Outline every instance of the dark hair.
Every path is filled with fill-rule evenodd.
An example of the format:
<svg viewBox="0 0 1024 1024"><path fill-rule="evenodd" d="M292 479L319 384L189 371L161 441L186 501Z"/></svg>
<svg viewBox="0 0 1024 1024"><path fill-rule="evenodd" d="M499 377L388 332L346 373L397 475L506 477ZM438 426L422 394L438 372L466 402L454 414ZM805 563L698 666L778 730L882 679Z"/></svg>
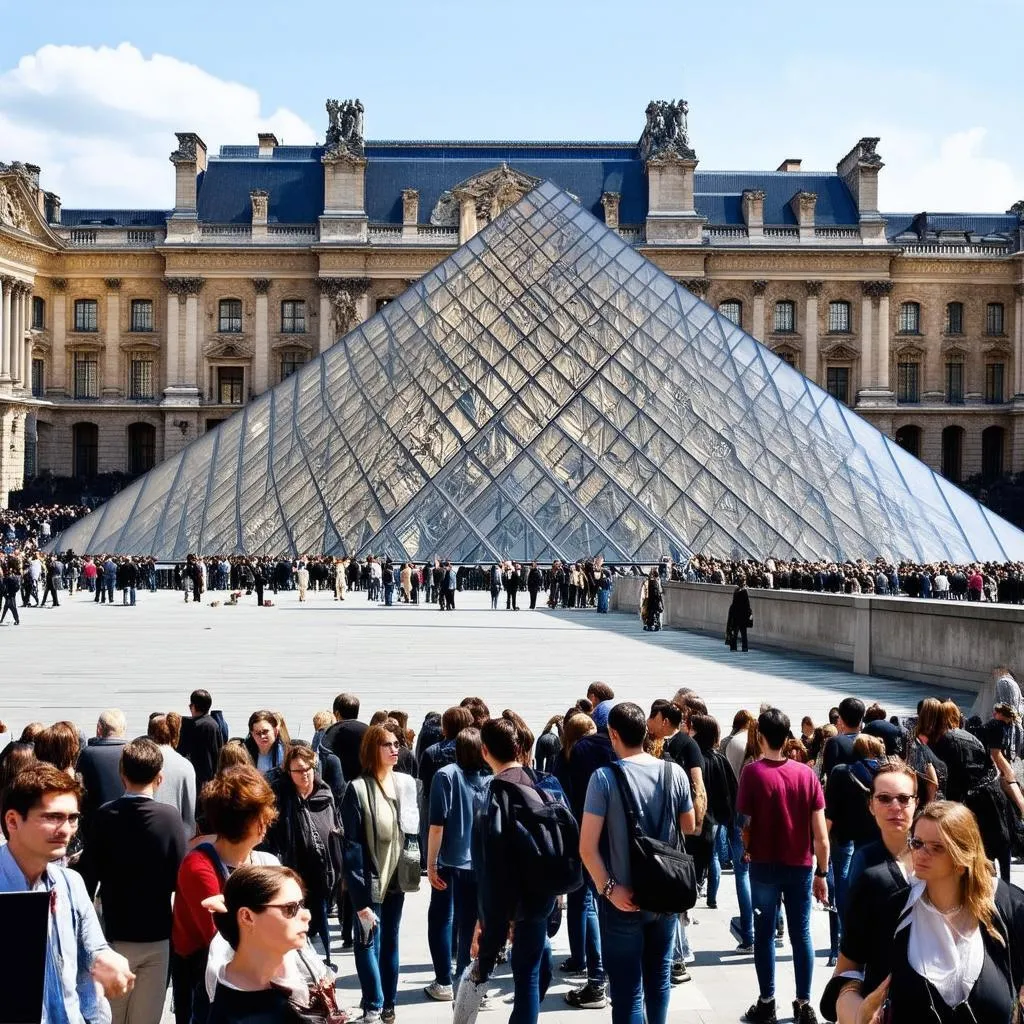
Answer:
<svg viewBox="0 0 1024 1024"><path fill-rule="evenodd" d="M19 772L29 765L37 761L32 743L15 742L8 745L0 754L0 794L5 790Z"/></svg>
<svg viewBox="0 0 1024 1024"><path fill-rule="evenodd" d="M647 727L647 717L640 706L630 702L620 702L610 709L607 723L609 730L614 729L619 735L626 746L633 748L641 746L646 735Z"/></svg>
<svg viewBox="0 0 1024 1024"><path fill-rule="evenodd" d="M614 692L612 687L607 683L600 681L596 681L591 683L588 687L586 696L588 700L592 695L597 699L591 702L595 705L614 699Z"/></svg>
<svg viewBox="0 0 1024 1024"><path fill-rule="evenodd" d="M916 796L918 792L918 775L914 768L902 759L894 756L880 758L876 769L871 779L870 796L874 796L876 782L879 776L898 773L905 775L913 780L913 792Z"/></svg>
<svg viewBox="0 0 1024 1024"><path fill-rule="evenodd" d="M790 735L790 721L787 715L778 708L769 707L760 714L757 721L758 732L772 750L781 750Z"/></svg>
<svg viewBox="0 0 1024 1024"><path fill-rule="evenodd" d="M286 748L281 765L283 772L290 772L292 763L297 760L302 762L304 767L315 767L317 759L316 754L311 747L303 743L293 742Z"/></svg>
<svg viewBox="0 0 1024 1024"><path fill-rule="evenodd" d="M236 843L244 840L255 824L268 828L277 817L274 793L262 774L253 766L239 765L224 769L203 786L201 798L203 817L210 832Z"/></svg>
<svg viewBox="0 0 1024 1024"><path fill-rule="evenodd" d="M474 724L474 716L468 708L459 706L449 708L442 714L441 721L442 736L447 741L455 738L461 730Z"/></svg>
<svg viewBox="0 0 1024 1024"><path fill-rule="evenodd" d="M349 693L341 693L336 696L333 703L333 712L340 720L349 720L356 719L359 713L360 703L359 698L353 694Z"/></svg>
<svg viewBox="0 0 1024 1024"><path fill-rule="evenodd" d="M517 760L519 749L519 734L513 722L506 718L487 718L480 728L481 740L483 745L494 758L501 763L509 763Z"/></svg>
<svg viewBox="0 0 1024 1024"><path fill-rule="evenodd" d="M202 715L208 714L212 706L212 697L209 692L203 689L197 689L190 694L190 705Z"/></svg>
<svg viewBox="0 0 1024 1024"><path fill-rule="evenodd" d="M664 699L657 699L652 703L649 718L660 716L667 720L674 728L678 729L681 725L683 717L683 713L681 709L671 701Z"/></svg>
<svg viewBox="0 0 1024 1024"><path fill-rule="evenodd" d="M408 713L400 710L393 710L389 712L389 717L397 722L404 734L408 728Z"/></svg>
<svg viewBox="0 0 1024 1024"><path fill-rule="evenodd" d="M253 760L242 739L231 739L222 746L218 755L217 768L217 775L229 768L241 766L254 766Z"/></svg>
<svg viewBox="0 0 1024 1024"><path fill-rule="evenodd" d="M7 812L14 810L22 819L26 818L31 810L40 804L43 798L51 794L73 794L80 804L83 794L82 786L76 779L49 763L37 762L26 766L17 773L3 792L0 807L0 820L4 837L9 838L6 821Z"/></svg>
<svg viewBox="0 0 1024 1024"><path fill-rule="evenodd" d="M847 697L842 700L838 706L839 716L843 723L850 728L855 728L861 724L864 719L865 713L865 706L863 701L855 697Z"/></svg>
<svg viewBox="0 0 1024 1024"><path fill-rule="evenodd" d="M512 722L516 729L518 740L518 750L519 760L523 761L528 766L531 760L535 738L534 734L525 721L518 713L506 708L502 713L502 717Z"/></svg>
<svg viewBox="0 0 1024 1024"><path fill-rule="evenodd" d="M246 908L257 911L264 909L275 897L287 879L294 881L306 896L306 889L299 875L290 868L277 865L256 866L246 865L236 869L224 883L223 894L226 911L213 914L216 929L234 950L241 939L237 916L239 910Z"/></svg>
<svg viewBox="0 0 1024 1024"><path fill-rule="evenodd" d="M867 722L885 720L887 716L885 709L876 702L866 709L864 719Z"/></svg>
<svg viewBox="0 0 1024 1024"><path fill-rule="evenodd" d="M31 722L24 727L18 742L29 743L34 743L36 738L45 728L44 724L40 722Z"/></svg>
<svg viewBox="0 0 1024 1024"><path fill-rule="evenodd" d="M716 719L710 715L702 714L693 714L690 718L689 725L693 732L693 737L702 752L707 752L718 744L720 737L720 728Z"/></svg>
<svg viewBox="0 0 1024 1024"><path fill-rule="evenodd" d="M384 725L379 724L370 725L363 735L360 746L359 758L362 773L369 776L376 776L380 765L380 747L383 742L390 742L393 735Z"/></svg>
<svg viewBox="0 0 1024 1024"><path fill-rule="evenodd" d="M66 771L75 766L80 750L79 734L73 723L66 721L59 721L38 734L34 741L35 754L38 760L49 763L59 769Z"/></svg>
<svg viewBox="0 0 1024 1024"><path fill-rule="evenodd" d="M474 726L470 726L460 731L456 738L456 763L463 772L475 772L482 771L486 766L482 754L482 743L480 730Z"/></svg>
<svg viewBox="0 0 1024 1024"><path fill-rule="evenodd" d="M472 724L479 728L485 720L490 717L489 708L482 698L474 696L467 696L460 702L460 706L469 710L472 716Z"/></svg>
<svg viewBox="0 0 1024 1024"><path fill-rule="evenodd" d="M254 725L263 720L272 726L275 730L279 730L280 724L278 717L274 712L267 710L259 710L252 713L248 720L248 732L251 734Z"/></svg>
<svg viewBox="0 0 1024 1024"><path fill-rule="evenodd" d="M122 748L119 765L120 774L130 783L141 786L149 785L158 777L163 766L163 756L157 744L147 738L139 738L126 743Z"/></svg>
<svg viewBox="0 0 1024 1024"><path fill-rule="evenodd" d="M171 745L173 735L171 725L169 721L169 716L161 713L156 713L150 717L147 726L147 736L155 743L159 745Z"/></svg>
<svg viewBox="0 0 1024 1024"><path fill-rule="evenodd" d="M401 748L408 749L409 746L407 733L402 727L399 722L392 718L388 718L383 724L385 728L398 740Z"/></svg>
<svg viewBox="0 0 1024 1024"><path fill-rule="evenodd" d="M741 709L734 716L732 727L732 732L737 733L741 731L745 731L751 722L755 720L753 715L749 710Z"/></svg>
<svg viewBox="0 0 1024 1024"><path fill-rule="evenodd" d="M379 710L372 714L369 720L369 725L381 725L387 722L389 718L389 712L385 710Z"/></svg>
<svg viewBox="0 0 1024 1024"><path fill-rule="evenodd" d="M831 707L828 713L829 724L834 726L838 721L840 716L838 707Z"/></svg>

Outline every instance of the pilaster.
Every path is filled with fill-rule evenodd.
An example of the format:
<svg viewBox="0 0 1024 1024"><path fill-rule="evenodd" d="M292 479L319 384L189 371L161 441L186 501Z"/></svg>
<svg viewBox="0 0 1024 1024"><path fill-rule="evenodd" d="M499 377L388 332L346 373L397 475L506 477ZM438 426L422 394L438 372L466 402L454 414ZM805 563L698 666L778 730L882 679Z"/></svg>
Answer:
<svg viewBox="0 0 1024 1024"><path fill-rule="evenodd" d="M319 303L319 323L318 354L322 354L331 344L330 334L331 330L331 304L329 295L324 286L328 283L322 279L318 281L321 291Z"/></svg>
<svg viewBox="0 0 1024 1024"><path fill-rule="evenodd" d="M106 397L117 397L121 394L120 379L120 311L119 294L121 286L121 279L109 278L104 280L107 288L106 303L106 318L104 344L104 361L102 395Z"/></svg>
<svg viewBox="0 0 1024 1024"><path fill-rule="evenodd" d="M324 210L320 220L320 241L368 242L368 221L365 209L365 170L367 162L365 158L342 155L330 156L326 154L322 157L324 168Z"/></svg>
<svg viewBox="0 0 1024 1024"><path fill-rule="evenodd" d="M1014 348L1014 395L1024 395L1024 283L1015 284Z"/></svg>
<svg viewBox="0 0 1024 1024"><path fill-rule="evenodd" d="M814 383L818 384L818 299L824 282L816 280L807 280L805 284L806 298L804 316L804 336L805 340L804 365L804 375Z"/></svg>
<svg viewBox="0 0 1024 1024"><path fill-rule="evenodd" d="M268 293L271 283L269 279L253 279L253 285L256 292L254 326L254 345L252 389L254 396L265 392L269 385L269 367L270 363L268 309Z"/></svg>
<svg viewBox="0 0 1024 1024"><path fill-rule="evenodd" d="M676 244L701 244L705 220L696 213L694 201L694 174L698 160L679 157L674 153L647 161L649 205L646 223L646 242L653 244L661 243Z"/></svg>
<svg viewBox="0 0 1024 1024"><path fill-rule="evenodd" d="M268 222L269 193L266 189L255 189L250 192L251 214L251 237L253 241L264 240L269 236L267 226Z"/></svg>
<svg viewBox="0 0 1024 1024"><path fill-rule="evenodd" d="M0 279L2 287L2 297L0 297L0 383L9 385L11 380L12 319L12 305L14 285L14 278L5 276Z"/></svg>
<svg viewBox="0 0 1024 1024"><path fill-rule="evenodd" d="M754 295L752 314L752 328L751 333L756 340L763 343L765 336L765 301L764 296L768 286L768 281L759 279L752 282L752 287Z"/></svg>
<svg viewBox="0 0 1024 1024"><path fill-rule="evenodd" d="M865 380L858 396L858 406L874 408L895 405L895 396L890 387L889 295L893 286L890 280L863 282L862 333L864 348L862 363Z"/></svg>
<svg viewBox="0 0 1024 1024"><path fill-rule="evenodd" d="M50 383L46 390L48 395L55 397L64 397L67 393L66 360L66 278L56 278L51 281L54 290L52 298L52 320L53 342L51 350L52 356L52 363L50 375Z"/></svg>
<svg viewBox="0 0 1024 1024"><path fill-rule="evenodd" d="M817 197L816 193L802 191L795 194L791 200L790 205L799 226L799 237L801 241L813 241L815 237L815 212Z"/></svg>

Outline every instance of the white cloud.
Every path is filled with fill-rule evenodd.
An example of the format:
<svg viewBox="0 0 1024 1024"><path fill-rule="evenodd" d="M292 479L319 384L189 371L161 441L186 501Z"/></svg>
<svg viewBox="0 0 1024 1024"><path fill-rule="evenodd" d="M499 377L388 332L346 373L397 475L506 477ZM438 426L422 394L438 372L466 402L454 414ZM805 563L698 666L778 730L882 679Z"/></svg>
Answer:
<svg viewBox="0 0 1024 1024"><path fill-rule="evenodd" d="M197 131L213 153L221 143L255 144L259 131L272 131L284 142L303 145L315 141L316 131L295 113L283 107L263 116L259 92L243 84L225 81L194 65L158 53L147 57L128 42L115 47L46 46L20 60L17 67L0 73L0 160L21 160L42 166L44 187L60 194L65 206L170 208L173 204L173 169L167 158L176 145L173 131Z"/></svg>

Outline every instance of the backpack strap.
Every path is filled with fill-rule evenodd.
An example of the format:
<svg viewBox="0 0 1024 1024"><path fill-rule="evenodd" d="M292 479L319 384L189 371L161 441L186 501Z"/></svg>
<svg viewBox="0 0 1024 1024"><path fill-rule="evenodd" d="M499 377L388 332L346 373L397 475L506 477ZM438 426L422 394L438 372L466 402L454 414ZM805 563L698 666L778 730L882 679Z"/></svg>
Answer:
<svg viewBox="0 0 1024 1024"><path fill-rule="evenodd" d="M206 842L198 844L195 848L196 851L201 851L211 863L221 880L221 886L223 889L223 883L230 877L230 872L222 860L212 843Z"/></svg>
<svg viewBox="0 0 1024 1024"><path fill-rule="evenodd" d="M644 835L639 823L639 815L634 796L630 787L623 768L620 762L612 762L609 767L618 787L625 812L629 829L636 835Z"/></svg>

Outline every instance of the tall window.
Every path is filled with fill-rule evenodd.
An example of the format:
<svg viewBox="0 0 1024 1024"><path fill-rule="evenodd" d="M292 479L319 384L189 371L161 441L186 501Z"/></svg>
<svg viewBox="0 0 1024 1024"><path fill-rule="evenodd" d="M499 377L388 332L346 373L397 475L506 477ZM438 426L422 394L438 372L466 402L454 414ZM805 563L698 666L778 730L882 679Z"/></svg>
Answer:
<svg viewBox="0 0 1024 1024"><path fill-rule="evenodd" d="M33 358L31 370L31 389L33 397L44 397L45 393L45 363L43 359L39 358Z"/></svg>
<svg viewBox="0 0 1024 1024"><path fill-rule="evenodd" d="M829 303L828 312L828 331L832 333L846 333L851 331L851 310L850 303L845 301L835 301Z"/></svg>
<svg viewBox="0 0 1024 1024"><path fill-rule="evenodd" d="M91 478L96 476L98 471L98 427L91 423L75 423L72 428L73 458L73 475L78 478Z"/></svg>
<svg viewBox="0 0 1024 1024"><path fill-rule="evenodd" d="M151 399L155 397L154 374L154 363L152 355L148 352L132 352L130 357L129 376L129 399Z"/></svg>
<svg viewBox="0 0 1024 1024"><path fill-rule="evenodd" d="M945 391L947 403L960 405L964 404L964 363L960 360L951 360L945 365L946 377Z"/></svg>
<svg viewBox="0 0 1024 1024"><path fill-rule="evenodd" d="M1005 363L986 363L985 390L985 402L989 404L1000 404L1004 402L1004 387Z"/></svg>
<svg viewBox="0 0 1024 1024"><path fill-rule="evenodd" d="M964 308L962 302L949 302L946 307L944 333L954 335L958 335L963 333L963 316Z"/></svg>
<svg viewBox="0 0 1024 1024"><path fill-rule="evenodd" d="M985 479L991 481L1001 476L1003 472L1004 438L1004 429L998 426L991 426L982 431L982 474Z"/></svg>
<svg viewBox="0 0 1024 1024"><path fill-rule="evenodd" d="M795 331L795 303L789 300L783 300L776 303L774 307L773 328L773 332L778 333L791 333Z"/></svg>
<svg viewBox="0 0 1024 1024"><path fill-rule="evenodd" d="M1002 303L988 303L986 311L986 334L1000 336L1004 334L1004 308Z"/></svg>
<svg viewBox="0 0 1024 1024"><path fill-rule="evenodd" d="M235 299L224 299L219 301L218 333L240 333L242 329L242 301Z"/></svg>
<svg viewBox="0 0 1024 1024"><path fill-rule="evenodd" d="M956 426L951 426L943 429L942 434L942 453L941 472L950 482L959 483L962 477L962 454L964 431L962 427Z"/></svg>
<svg viewBox="0 0 1024 1024"><path fill-rule="evenodd" d="M305 354L302 350L296 350L291 349L282 351L281 356L281 381L295 373L306 361Z"/></svg>
<svg viewBox="0 0 1024 1024"><path fill-rule="evenodd" d="M911 404L920 402L919 382L920 376L920 362L904 362L897 363L897 401L902 404Z"/></svg>
<svg viewBox="0 0 1024 1024"><path fill-rule="evenodd" d="M98 330L98 304L96 300L90 299L79 299L74 302L74 330L78 332L94 332Z"/></svg>
<svg viewBox="0 0 1024 1024"><path fill-rule="evenodd" d="M242 404L243 400L244 371L242 367L232 367L219 367L217 371L218 395L218 403L223 404Z"/></svg>
<svg viewBox="0 0 1024 1024"><path fill-rule="evenodd" d="M908 334L920 334L920 305L915 302L906 302L901 304L899 311L898 322L898 329L899 333Z"/></svg>
<svg viewBox="0 0 1024 1024"><path fill-rule="evenodd" d="M718 309L718 313L738 326L742 326L742 304L739 300L729 299L719 304Z"/></svg>
<svg viewBox="0 0 1024 1024"><path fill-rule="evenodd" d="M900 428L896 431L895 439L897 444L916 458L920 458L922 431L920 427L915 425L908 425Z"/></svg>
<svg viewBox="0 0 1024 1024"><path fill-rule="evenodd" d="M144 423L133 423L128 428L128 472L132 475L139 475L153 468L155 461L155 453L156 431L152 425Z"/></svg>
<svg viewBox="0 0 1024 1024"><path fill-rule="evenodd" d="M151 332L153 328L153 304L151 300L141 299L132 299L131 304L130 328L131 332Z"/></svg>
<svg viewBox="0 0 1024 1024"><path fill-rule="evenodd" d="M75 352L74 357L74 398L79 399L90 399L99 397L98 374L98 355L94 352Z"/></svg>
<svg viewBox="0 0 1024 1024"><path fill-rule="evenodd" d="M850 368L845 366L828 366L826 383L828 393L837 400L848 405L850 397Z"/></svg>
<svg viewBox="0 0 1024 1024"><path fill-rule="evenodd" d="M45 300L35 295L32 299L32 329L37 330L41 330L45 329Z"/></svg>
<svg viewBox="0 0 1024 1024"><path fill-rule="evenodd" d="M281 333L305 333L306 325L305 302L298 300L286 300L281 303Z"/></svg>

